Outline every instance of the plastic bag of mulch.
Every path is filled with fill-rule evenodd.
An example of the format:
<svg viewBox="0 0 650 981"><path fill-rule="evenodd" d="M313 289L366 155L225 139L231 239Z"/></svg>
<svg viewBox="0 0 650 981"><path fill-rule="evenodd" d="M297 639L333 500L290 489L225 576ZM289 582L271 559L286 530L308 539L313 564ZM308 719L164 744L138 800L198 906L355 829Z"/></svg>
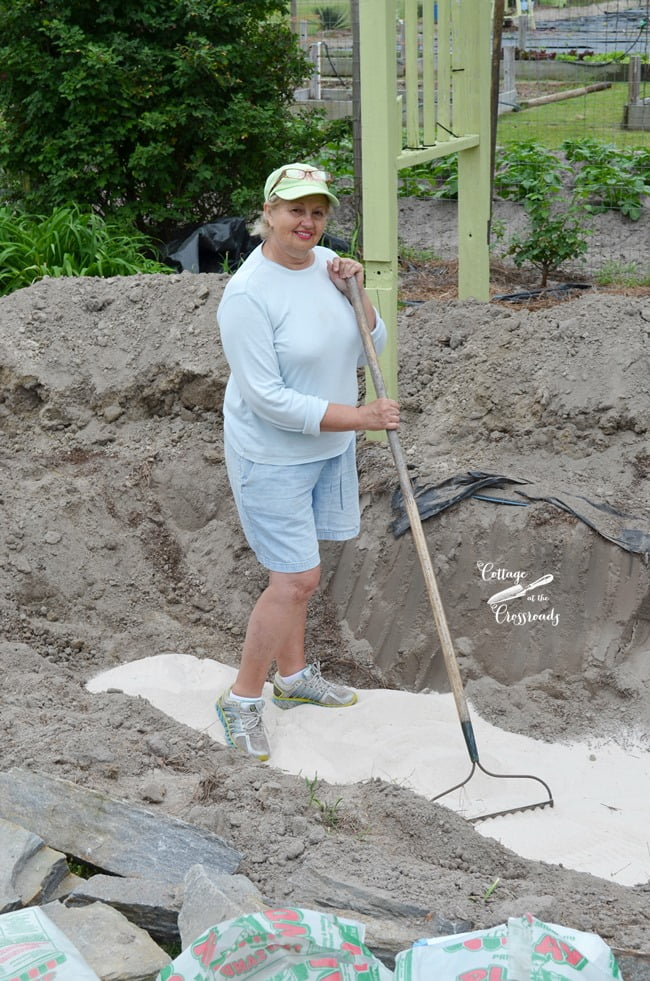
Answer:
<svg viewBox="0 0 650 981"><path fill-rule="evenodd" d="M156 981L213 981L225 978L244 978L259 981L376 981L392 981L394 974L363 945L364 927L353 921L301 908L282 908L238 917L212 927L200 936L171 963L160 972Z"/></svg>
<svg viewBox="0 0 650 981"><path fill-rule="evenodd" d="M417 941L409 950L398 953L395 964L395 981L430 981L431 977L443 981L541 981L617 981L621 981L620 971L612 951L598 935L538 921L530 913L518 918L510 918L506 924L487 930Z"/></svg>
<svg viewBox="0 0 650 981"><path fill-rule="evenodd" d="M0 981L33 981L101 981L67 937L39 907L29 907L0 915Z"/></svg>

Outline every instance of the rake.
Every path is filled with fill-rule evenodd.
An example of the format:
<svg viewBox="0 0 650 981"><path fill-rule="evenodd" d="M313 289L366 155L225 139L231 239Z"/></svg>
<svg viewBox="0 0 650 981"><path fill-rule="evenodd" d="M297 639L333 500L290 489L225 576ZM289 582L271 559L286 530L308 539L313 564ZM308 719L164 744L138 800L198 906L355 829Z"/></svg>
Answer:
<svg viewBox="0 0 650 981"><path fill-rule="evenodd" d="M463 735L471 763L471 768L467 778L432 798L436 801L464 787L478 769L489 777L498 779L534 781L542 786L546 794L545 799L534 803L511 807L469 819L472 823L503 815L555 805L550 789L544 780L531 774L500 774L489 771L481 763L460 673L420 517L397 432L393 430L387 430L387 436L399 478L400 485L429 600L440 642L447 674L457 709ZM348 295L355 314L372 380L378 397L386 398L387 394L356 279L352 276L347 282Z"/></svg>

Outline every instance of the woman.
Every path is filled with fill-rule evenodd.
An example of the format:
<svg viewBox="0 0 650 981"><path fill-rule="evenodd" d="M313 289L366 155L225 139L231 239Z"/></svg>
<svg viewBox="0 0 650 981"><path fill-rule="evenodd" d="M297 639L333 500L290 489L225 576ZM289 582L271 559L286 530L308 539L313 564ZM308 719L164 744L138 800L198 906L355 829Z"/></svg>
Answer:
<svg viewBox="0 0 650 981"><path fill-rule="evenodd" d="M361 337L346 292L346 281L353 276L357 279L376 348L383 349L387 330L364 291L362 264L319 246L331 205L339 203L329 188L330 176L308 164L294 163L273 171L265 183L263 212L256 228L263 241L227 283L217 314L223 348L231 370L224 401L224 438L227 469L245 536L260 563L269 571L269 582L250 615L238 675L232 687L217 700L216 708L229 744L263 761L270 752L262 720L262 691L272 663L277 663L272 700L283 709L306 704L330 707L352 706L358 698L353 690L324 680L318 664L305 665L305 632L308 601L320 583L319 540L346 540L359 533L359 508L355 450L355 431L397 429L399 422L398 403L385 398L357 407L357 367L364 363Z"/></svg>

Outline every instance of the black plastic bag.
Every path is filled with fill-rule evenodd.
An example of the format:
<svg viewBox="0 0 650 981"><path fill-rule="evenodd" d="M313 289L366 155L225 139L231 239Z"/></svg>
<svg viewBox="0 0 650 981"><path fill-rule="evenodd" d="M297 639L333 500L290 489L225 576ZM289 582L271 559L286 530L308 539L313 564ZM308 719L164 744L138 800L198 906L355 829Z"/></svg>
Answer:
<svg viewBox="0 0 650 981"><path fill-rule="evenodd" d="M163 248L163 261L179 272L186 271L196 273L233 272L261 241L260 237L249 234L246 219L238 217L220 219L197 227L187 237L173 241ZM349 243L342 239L325 233L319 243L340 253L349 252Z"/></svg>

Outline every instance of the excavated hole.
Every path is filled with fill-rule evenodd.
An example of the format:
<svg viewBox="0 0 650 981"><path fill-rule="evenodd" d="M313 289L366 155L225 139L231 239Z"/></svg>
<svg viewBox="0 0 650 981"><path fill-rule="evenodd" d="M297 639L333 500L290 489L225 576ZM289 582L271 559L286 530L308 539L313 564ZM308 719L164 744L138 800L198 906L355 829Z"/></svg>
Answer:
<svg viewBox="0 0 650 981"><path fill-rule="evenodd" d="M544 504L515 509L478 501L468 501L423 523L437 583L466 692L482 715L504 728L552 741L606 729L647 728L650 633L650 590L648 568L642 558L608 542L576 518ZM327 547L323 565L327 592L360 663L374 662L388 686L413 691L450 691L435 622L414 543L409 532L396 540L389 528L389 502L378 500L365 510L361 538L340 548ZM549 573L553 581L499 607L499 615L487 602L493 594L517 583L529 584ZM356 684L368 684L360 671Z"/></svg>

